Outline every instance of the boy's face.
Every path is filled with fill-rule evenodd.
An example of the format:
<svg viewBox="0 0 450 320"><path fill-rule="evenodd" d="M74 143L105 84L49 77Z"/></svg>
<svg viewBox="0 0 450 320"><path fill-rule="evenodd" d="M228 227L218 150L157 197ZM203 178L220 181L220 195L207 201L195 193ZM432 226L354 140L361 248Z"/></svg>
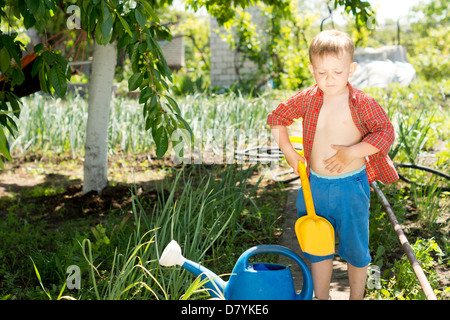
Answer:
<svg viewBox="0 0 450 320"><path fill-rule="evenodd" d="M345 52L339 56L329 54L322 57L313 57L312 62L309 66L310 71L315 79L320 89L327 95L337 95L343 93L346 88L348 80L353 74L356 69L357 65L356 63L351 61L350 56L347 52Z"/></svg>

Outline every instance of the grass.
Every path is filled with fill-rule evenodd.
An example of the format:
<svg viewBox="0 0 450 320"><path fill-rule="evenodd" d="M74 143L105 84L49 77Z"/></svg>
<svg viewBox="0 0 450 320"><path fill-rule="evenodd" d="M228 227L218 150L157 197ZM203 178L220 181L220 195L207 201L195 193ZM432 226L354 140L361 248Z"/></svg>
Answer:
<svg viewBox="0 0 450 320"><path fill-rule="evenodd" d="M65 100L51 98L47 96L34 95L32 98L24 99L23 107L18 124L19 130L16 138L9 137L12 152L16 154L37 154L46 157L54 158L56 154L65 157L69 154L73 158L83 157L84 151L85 132L87 117L87 100L71 92ZM266 116L273 106L273 102L268 95L257 98L231 93L225 96L219 95L205 96L200 94L196 94L180 99L179 104L183 116L190 125L194 133L196 150L212 152L205 147L215 142L219 145L228 138L234 138L236 132L242 131L245 135L246 141L257 139L259 134L263 135L261 139L267 140L267 129L265 125ZM109 154L140 154L152 152L154 144L150 133L145 131L142 110L136 100L113 96L110 116L109 139Z"/></svg>
<svg viewBox="0 0 450 320"><path fill-rule="evenodd" d="M233 158L236 146L226 144L236 139L240 147L267 144L270 138L265 123L266 115L278 101L285 99L290 94L278 92L257 97L234 94L204 96L197 94L178 99L180 108L194 131L195 140L192 164L176 165L172 155L162 160L153 159L152 137L144 130L140 107L133 99L114 98L111 113L109 146L111 187L104 197L81 197L77 192L80 182L79 166L82 157L87 105L85 100L77 96L71 96L64 100L51 100L39 94L25 100L16 140L10 140L15 157L24 161L14 167L45 180L34 187L10 188L11 197L0 198L0 234L4 245L0 249L0 296L9 299L46 299L50 298L101 299L203 299L208 296L200 290L199 282L180 268L158 268L157 258L166 244L174 238L182 245L183 254L193 260L199 261L218 274L229 273L241 252L258 243L276 243L282 231L283 212L286 196L283 186L266 177L261 179L261 172L273 168L263 164L237 164ZM450 92L447 81L437 84L418 82L407 88L393 86L387 89L372 89L368 91L385 107L395 126L397 139L390 153L395 162L411 162L432 167L448 174L449 147L448 143L450 116L447 98ZM440 189L449 182L419 170L398 169L415 183L400 182L382 187L411 243L416 245L428 273L449 269L448 193ZM368 291L368 297L394 299L420 298L418 285L410 275L402 250L376 195L372 194L371 206L370 245L374 263L382 269L382 288ZM82 276L81 290L71 291L65 288L66 270L71 265L79 265ZM435 274L432 280L440 298L446 297L448 285ZM142 177L134 184L129 177ZM48 172L56 172L57 182ZM71 168L69 175L62 168Z"/></svg>

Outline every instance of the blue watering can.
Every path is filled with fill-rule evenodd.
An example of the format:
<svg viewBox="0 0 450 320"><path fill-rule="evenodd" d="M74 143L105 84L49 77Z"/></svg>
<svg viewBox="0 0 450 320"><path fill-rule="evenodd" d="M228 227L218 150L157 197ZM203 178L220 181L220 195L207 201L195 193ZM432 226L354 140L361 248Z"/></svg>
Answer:
<svg viewBox="0 0 450 320"><path fill-rule="evenodd" d="M195 275L196 277L200 275L202 280L207 278L210 280L205 285L213 298L224 298L227 300L312 300L313 292L313 284L310 272L306 264L299 256L289 249L285 247L277 245L261 245L250 248L241 255L233 269L231 276L227 282L203 266L187 259L182 256L181 249L176 241L172 240L164 250L160 258L159 263L163 266L170 266L179 265ZM285 255L293 260L300 266L303 276L303 285L302 290L298 295L295 291L294 284L291 271L289 267L283 265L267 263L248 263L249 258L257 254L267 254L269 253Z"/></svg>

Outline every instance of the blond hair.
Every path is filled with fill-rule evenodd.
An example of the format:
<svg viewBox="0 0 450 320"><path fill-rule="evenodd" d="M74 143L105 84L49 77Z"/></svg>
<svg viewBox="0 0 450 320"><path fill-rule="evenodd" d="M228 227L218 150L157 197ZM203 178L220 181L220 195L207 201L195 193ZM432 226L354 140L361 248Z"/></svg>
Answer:
<svg viewBox="0 0 450 320"><path fill-rule="evenodd" d="M347 33L336 30L327 30L319 33L312 41L309 47L309 59L312 64L312 57L322 57L328 54L339 56L345 52L349 54L352 61L353 61L354 45L352 40Z"/></svg>

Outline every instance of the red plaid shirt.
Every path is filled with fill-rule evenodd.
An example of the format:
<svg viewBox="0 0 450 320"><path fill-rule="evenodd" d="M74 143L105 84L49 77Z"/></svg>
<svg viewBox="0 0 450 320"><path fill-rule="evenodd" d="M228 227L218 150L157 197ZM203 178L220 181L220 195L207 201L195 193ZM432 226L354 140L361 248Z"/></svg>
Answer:
<svg viewBox="0 0 450 320"><path fill-rule="evenodd" d="M388 154L395 137L394 130L392 125L386 113L378 103L368 95L361 91L353 88L349 83L349 104L353 120L356 126L363 136L363 140L380 150L379 152L366 158L366 171L370 182L378 180L385 184L394 182L399 179L397 172ZM271 126L288 126L292 124L294 119L303 118L303 141L306 161L310 158L318 117L323 101L323 93L316 84L309 88L302 90L287 100L278 105L268 116L267 123Z"/></svg>

